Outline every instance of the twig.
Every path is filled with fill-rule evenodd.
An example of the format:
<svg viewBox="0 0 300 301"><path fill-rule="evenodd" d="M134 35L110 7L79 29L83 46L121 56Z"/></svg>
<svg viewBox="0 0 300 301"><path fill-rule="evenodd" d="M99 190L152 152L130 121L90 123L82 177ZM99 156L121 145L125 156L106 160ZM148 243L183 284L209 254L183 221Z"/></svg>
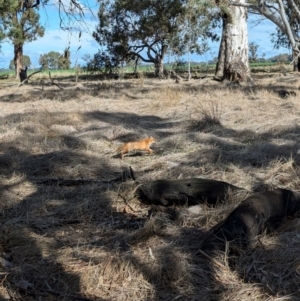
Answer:
<svg viewBox="0 0 300 301"><path fill-rule="evenodd" d="M49 72L49 76L51 85L56 85L59 89L63 90L65 89L58 84L54 82L51 76L50 70Z"/></svg>
<svg viewBox="0 0 300 301"><path fill-rule="evenodd" d="M34 182L37 184L51 185L64 186L76 186L92 184L103 184L108 182L106 181L95 180L85 179L80 179L68 180L57 178L59 179L53 178L45 178L47 179L42 179L34 180L33 178L32 182Z"/></svg>
<svg viewBox="0 0 300 301"><path fill-rule="evenodd" d="M134 209L133 209L131 205L129 205L127 200L120 192L116 192L118 196L122 198L124 202L130 209L131 210L134 212L138 212Z"/></svg>
<svg viewBox="0 0 300 301"><path fill-rule="evenodd" d="M226 269L227 267L215 259L210 256L204 252L202 250L198 249L197 253L199 253L207 259L219 266L219 267L224 268Z"/></svg>
<svg viewBox="0 0 300 301"><path fill-rule="evenodd" d="M136 176L131 166L129 166L130 175L135 182L136 180Z"/></svg>
<svg viewBox="0 0 300 301"><path fill-rule="evenodd" d="M37 184L51 185L64 186L76 186L94 184L102 184L100 185L109 184L113 184L121 182L125 182L129 180L135 180L134 172L133 171L131 167L130 166L130 171L127 170L123 171L121 175L108 181L88 179L73 179L51 178L47 178L37 179L33 178L29 180Z"/></svg>

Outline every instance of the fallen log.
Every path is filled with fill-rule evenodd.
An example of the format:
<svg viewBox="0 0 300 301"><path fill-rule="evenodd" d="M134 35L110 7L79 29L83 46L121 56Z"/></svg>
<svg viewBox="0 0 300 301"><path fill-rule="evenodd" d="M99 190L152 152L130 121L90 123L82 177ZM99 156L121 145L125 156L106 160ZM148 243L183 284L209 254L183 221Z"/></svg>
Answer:
<svg viewBox="0 0 300 301"><path fill-rule="evenodd" d="M289 217L291 217L300 212L300 194L287 189L275 189L277 190L257 193L244 200L225 220L219 224L212 230L212 234L206 239L203 245L203 250L224 250L227 241L231 246L241 248L246 248L256 236L261 234L266 230L271 231L277 228Z"/></svg>
<svg viewBox="0 0 300 301"><path fill-rule="evenodd" d="M102 181L104 180L84 179L73 179L51 178L47 178L37 179L35 178L29 179L33 182L37 184L43 185L47 185L52 186L50 185L61 186L75 186L86 185L97 184L101 185L110 184L122 183L131 180L135 181L135 174L131 167L129 165L129 169L122 172L118 177L108 180Z"/></svg>
<svg viewBox="0 0 300 301"><path fill-rule="evenodd" d="M211 205L215 205L219 202L224 202L227 196L232 192L238 192L245 191L244 189L225 182L210 179L192 178L187 179L166 180L166 179L152 181L141 185L137 188L137 193L141 201L147 204L151 204L167 206L176 205L195 205L201 203L206 203Z"/></svg>

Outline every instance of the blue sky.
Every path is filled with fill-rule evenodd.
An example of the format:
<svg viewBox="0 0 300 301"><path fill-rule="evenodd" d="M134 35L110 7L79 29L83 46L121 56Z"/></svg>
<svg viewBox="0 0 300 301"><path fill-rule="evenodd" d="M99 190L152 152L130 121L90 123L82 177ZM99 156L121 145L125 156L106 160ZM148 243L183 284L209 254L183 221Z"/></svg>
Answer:
<svg viewBox="0 0 300 301"><path fill-rule="evenodd" d="M37 40L24 45L24 54L31 57L32 67L39 68L38 62L40 55L53 51L61 53L70 46L72 66L77 62L79 64L84 64L82 57L86 54L92 55L98 51L100 45L92 38L92 33L98 23L97 16L98 5L96 0L82 0L83 7L88 7L84 5L84 1L88 1L90 10L85 9L85 22L78 23L74 23L76 27L81 26L83 31L79 40L79 32L75 30L71 31L65 31L60 28L60 21L55 0L49 0L51 4L44 8L40 8L41 18L41 23L45 28L45 35ZM248 22L248 35L249 43L254 42L259 45L258 52L260 57L264 52L266 59L280 53L287 53L290 51L286 48L276 49L275 50L271 42L271 33L275 33L275 25L267 20L262 21L257 25L257 17L250 15ZM0 59L0 68L7 68L11 59L13 58L13 46L8 41L2 44ZM194 55L190 58L197 62L210 60L218 55L219 43L210 43L210 50L202 56ZM68 0L64 0L65 4L70 2ZM68 25L73 25L69 23Z"/></svg>

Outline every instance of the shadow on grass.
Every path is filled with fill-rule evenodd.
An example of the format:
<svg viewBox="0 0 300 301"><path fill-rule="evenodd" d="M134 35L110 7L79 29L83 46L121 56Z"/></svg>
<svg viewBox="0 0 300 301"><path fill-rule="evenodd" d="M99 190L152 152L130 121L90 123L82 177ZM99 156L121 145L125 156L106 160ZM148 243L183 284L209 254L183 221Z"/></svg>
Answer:
<svg viewBox="0 0 300 301"><path fill-rule="evenodd" d="M121 298L121 293L127 293L126 297L137 300L172 300L181 298L187 300L223 300L228 287L219 279L215 264L199 253L203 240L211 232L199 225L182 226L176 216L159 214L152 218L143 213L133 211L126 205L127 193L135 188L135 183L116 184L93 184L69 187L37 184L39 179L56 177L75 178L87 177L108 182L122 172L122 168L107 159L85 155L79 152L87 146L84 141L72 135L61 135L66 149L36 154L21 150L10 143L0 142L2 153L0 157L1 176L2 224L1 244L9 261L16 265L2 279L2 284L13 298L28 300L35 300L40 297L49 300L60 298L66 300L107 300ZM299 131L298 127L280 131L275 134L269 133L257 134L250 131L244 132L233 131L218 125L212 138L196 141L214 147L212 151L199 151L186 155L177 171L187 165L197 166L204 159L209 164L221 163L227 166L233 163L242 167L255 166L260 167L265 166L279 156L288 157L295 154L297 141L292 140L293 135ZM132 113L111 113L96 111L85 115L87 120L92 119L114 125L121 125L132 130L132 135L148 129L158 136L161 130L174 129L178 124L169 120L155 116L143 116ZM255 269L249 261L247 277L243 276L243 270L237 270L241 281L249 281L264 287L264 293L269 292L263 278L253 276ZM3 118L1 122L10 122L19 123L24 116L17 114ZM275 145L272 141L273 137L290 138L289 145ZM258 146L246 145L245 136L261 142ZM34 285L19 291L18 285L22 280ZM284 296L278 286L274 286L272 295ZM125 142L130 136L121 136L115 139ZM191 132L187 137L195 142L196 138ZM134 273L141 275L134 284ZM126 275L123 279L117 279L117 274ZM130 264L132 273L125 274ZM222 138L223 132L231 141ZM93 292L91 288L97 288L98 292ZM279 252L280 245L273 252ZM241 253L239 260L244 260ZM104 299L99 299L100 292Z"/></svg>
<svg viewBox="0 0 300 301"><path fill-rule="evenodd" d="M61 168L69 168L76 162L83 162L89 167L94 159L77 154L72 151L51 152L46 154L33 155L9 146L7 150L10 154L5 153L5 142L0 145L4 152L0 159L10 158L11 162L4 173L6 177L1 180L1 198L6 200L2 205L2 225L3 231L0 237L3 254L11 254L5 258L14 265L14 269L8 269L2 285L10 297L25 300L35 300L40 297L49 300L110 300L116 293L120 296L115 299L122 300L121 292L125 289L119 281L114 282L113 268L107 268L108 260L111 266L131 265L133 270L149 284L141 284L140 299L130 293L130 289L126 294L136 300L172 300L180 295L185 296L187 300L204 295L198 283L205 281L208 286L210 281L206 274L211 269L208 264L203 271L195 269L198 260L193 254L195 250L183 250L185 244L191 245L196 236L202 236L202 231L195 228L182 230L183 234L169 235L159 234L165 226L163 220L157 231L148 233L143 240L144 224L149 218L117 210L118 206L124 206L123 201L115 206L113 196L120 187L112 185L85 185L70 187L37 184L39 179L58 175ZM153 246L155 263L135 255L134 245L146 243L153 233L167 243L161 247ZM94 276L89 277L89 281L84 281L85 276L79 271L85 268L94 275L99 265L100 271L95 277L102 277L102 268L107 269L107 276L104 284L98 284L98 291L87 290L82 292L82 287L95 286ZM106 178L110 174L115 174L119 171L103 161L101 169L96 171L94 175L106 173ZM182 247L171 242L182 237ZM110 282L113 288L108 292L105 288ZM100 257L104 249L106 253L106 258ZM103 298L99 298L98 292L102 290Z"/></svg>

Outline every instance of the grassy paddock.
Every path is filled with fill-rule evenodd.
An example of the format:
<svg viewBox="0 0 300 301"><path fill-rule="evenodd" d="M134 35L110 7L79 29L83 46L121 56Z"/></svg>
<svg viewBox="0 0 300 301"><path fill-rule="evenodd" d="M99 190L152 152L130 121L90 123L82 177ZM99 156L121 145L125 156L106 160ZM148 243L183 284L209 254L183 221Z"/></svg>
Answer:
<svg viewBox="0 0 300 301"><path fill-rule="evenodd" d="M297 74L264 74L253 75L257 85L236 87L213 81L210 77L200 80L182 81L178 85L172 80L136 79L89 82L81 81L76 85L67 79L59 81L64 91L56 86L37 84L18 87L14 84L1 82L0 89L0 158L1 230L0 300L23 300L214 300L226 301L255 300L295 300L299 297L300 283L300 259L299 219L290 220L275 232L262 234L247 250L233 256L221 253L209 254L209 259L198 252L204 239L215 224L224 219L233 208L244 199L244 194L226 204L211 208L204 205L192 208L170 208L176 215L160 212L149 216L150 206L142 204L135 194L137 184L156 179L174 179L197 177L226 181L249 191L279 187L300 191L299 170L300 128L299 78ZM152 135L156 138L153 156L136 151L122 159L113 157L115 150L123 143ZM138 174L137 182L132 181L116 184L109 183L130 167ZM88 180L84 185L60 185L50 180Z"/></svg>
<svg viewBox="0 0 300 301"><path fill-rule="evenodd" d="M45 70L40 73L38 77L48 77L50 71L52 76L60 77L73 75L75 76L78 71L75 69L70 69L68 70ZM255 72L256 71L264 72L264 68L271 67L275 72L279 65L278 63L266 62L257 62L253 63L250 63L251 70ZM215 64L195 63L191 63L191 71L194 72L208 72L206 71L214 72L216 66ZM146 72L144 73L154 72L154 68L153 65L140 65L137 69L138 72ZM0 76L7 75L10 77L14 77L14 70L8 70L6 71L0 71ZM175 68L179 71L185 72L189 69L187 65L182 65ZM130 73L134 71L132 67L126 67L120 70L121 72ZM165 69L169 70L174 68L174 66L169 64L165 64ZM90 72L85 72L83 69L79 69L79 74L83 74L85 73L90 74ZM28 70L28 76L32 73L37 70ZM289 64L279 64L288 68Z"/></svg>

